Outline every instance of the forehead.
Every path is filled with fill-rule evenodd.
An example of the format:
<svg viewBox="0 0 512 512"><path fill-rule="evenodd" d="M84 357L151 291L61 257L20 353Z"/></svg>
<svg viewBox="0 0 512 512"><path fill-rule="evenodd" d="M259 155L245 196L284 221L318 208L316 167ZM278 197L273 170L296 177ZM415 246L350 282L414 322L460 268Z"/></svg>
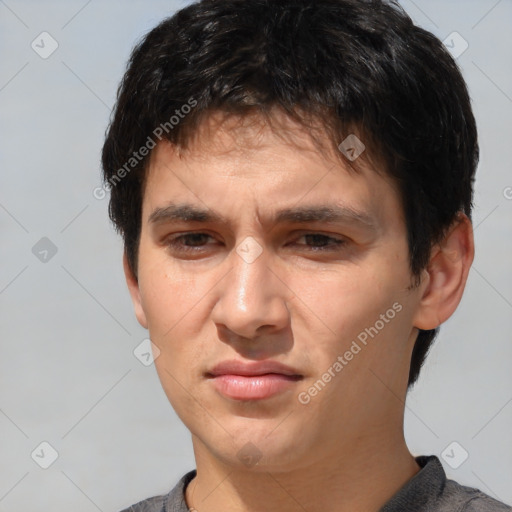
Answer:
<svg viewBox="0 0 512 512"><path fill-rule="evenodd" d="M309 121L299 122L277 108L273 108L268 114L254 111L242 115L220 111L214 111L203 115L194 131L187 133L185 151L189 150L189 154L196 156L206 153L215 152L216 156L226 155L235 152L248 152L260 149L268 145L282 144L296 147L305 151L314 150L327 156L329 140L324 126L319 119L313 118ZM316 148L314 138L317 142Z"/></svg>
<svg viewBox="0 0 512 512"><path fill-rule="evenodd" d="M398 193L391 179L375 169L366 158L354 163L346 158L332 143L320 124L312 126L313 134L301 124L284 115L276 114L270 121L261 115L234 116L215 112L202 121L183 147L163 141L152 151L146 182L143 207L145 222L158 216L154 209L159 209L161 214L167 203L172 203L173 208L180 204L186 207L195 206L197 210L214 210L214 205L233 209L237 205L245 211L253 207L263 214L263 210L288 210L288 215L281 215L281 219L297 217L290 206L299 204L305 209L310 205L318 209L324 201L327 207L337 205L370 222L372 217L379 216L379 210L387 206L394 206L398 211ZM222 215L208 215L209 219L220 219Z"/></svg>

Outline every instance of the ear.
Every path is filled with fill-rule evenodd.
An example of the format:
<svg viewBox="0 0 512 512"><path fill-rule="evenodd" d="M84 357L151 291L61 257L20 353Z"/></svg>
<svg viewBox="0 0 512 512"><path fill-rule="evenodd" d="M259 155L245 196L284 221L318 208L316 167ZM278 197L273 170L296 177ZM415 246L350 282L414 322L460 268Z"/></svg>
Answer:
<svg viewBox="0 0 512 512"><path fill-rule="evenodd" d="M422 293L412 324L419 329L428 330L436 328L453 314L461 300L471 265L474 258L474 247L473 230L471 222L464 213L459 212L456 221L453 223L443 241L432 249L429 265L425 271L424 285L420 286Z"/></svg>
<svg viewBox="0 0 512 512"><path fill-rule="evenodd" d="M127 252L123 252L123 266L126 280L127 284L132 300L136 317L138 321L143 327L147 329L148 327L146 316L143 307L141 299L139 286L137 278L134 275L130 267L126 253Z"/></svg>

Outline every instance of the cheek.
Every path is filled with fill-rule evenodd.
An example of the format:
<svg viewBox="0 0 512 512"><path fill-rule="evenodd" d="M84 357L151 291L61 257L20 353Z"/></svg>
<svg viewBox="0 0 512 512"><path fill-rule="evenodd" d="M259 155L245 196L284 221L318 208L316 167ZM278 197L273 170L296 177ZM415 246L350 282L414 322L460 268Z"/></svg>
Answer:
<svg viewBox="0 0 512 512"><path fill-rule="evenodd" d="M160 336L171 334L174 328L185 321L187 316L198 303L201 293L201 279L193 274L181 272L172 269L167 261L160 257L156 263L151 264L147 261L140 265L141 271L139 278L140 282L141 298L148 322L148 328L152 334Z"/></svg>
<svg viewBox="0 0 512 512"><path fill-rule="evenodd" d="M395 262L390 264L368 265L311 276L295 282L296 296L301 299L294 302L296 310L291 310L292 317L297 316L295 335L297 342L301 343L313 368L320 374L331 368L339 378L333 380L339 384L332 386L330 393L340 389L344 392L363 393L366 386L371 384L375 378L369 379L367 369L372 369L386 380L393 380L393 375L406 359L407 341L410 328L410 312L407 307L408 299L406 289L408 279L398 271L403 267ZM332 369L337 360L339 364ZM339 355L344 359L338 361Z"/></svg>
<svg viewBox="0 0 512 512"><path fill-rule="evenodd" d="M161 351L155 361L155 367L164 390L170 402L183 420L194 410L194 404L186 390L192 387L196 375L199 371L198 364L201 360L201 353L202 349L197 342L200 338L198 334L202 326L197 317L200 310L201 291L198 287L196 279L163 270L144 277L142 293L150 338Z"/></svg>
<svg viewBox="0 0 512 512"><path fill-rule="evenodd" d="M323 325L325 332L345 340L370 323L372 324L378 319L380 314L385 313L399 297L398 288L390 275L388 279L382 279L380 272L376 273L367 267L353 267L320 274L304 274L295 279L292 286L296 296L295 307L310 312L308 316L313 324Z"/></svg>
<svg viewBox="0 0 512 512"><path fill-rule="evenodd" d="M205 327L208 321L209 293L211 298L213 283L208 274L185 272L171 269L168 261L159 265L147 266L148 271L140 275L141 297L148 324L150 338L160 350L160 355L155 362L160 378L166 383L165 388L172 388L176 385L174 377L184 384L193 377L193 372L198 371L197 364L202 361L202 355L205 354L211 341L206 335Z"/></svg>

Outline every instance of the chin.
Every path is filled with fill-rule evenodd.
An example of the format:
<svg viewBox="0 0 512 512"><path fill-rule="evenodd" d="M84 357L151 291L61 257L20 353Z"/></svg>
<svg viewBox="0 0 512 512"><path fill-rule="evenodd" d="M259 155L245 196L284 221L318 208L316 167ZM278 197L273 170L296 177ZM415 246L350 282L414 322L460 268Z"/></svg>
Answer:
<svg viewBox="0 0 512 512"><path fill-rule="evenodd" d="M225 464L241 470L245 469L253 471L289 471L291 467L296 467L306 455L308 445L303 427L290 430L290 425L284 426L285 421L279 426L280 421L264 420L264 425L257 425L257 420L247 420L235 427L231 424L232 430L228 424L223 424L232 435L214 439L210 437L201 441L211 453ZM300 437L301 443L296 442Z"/></svg>

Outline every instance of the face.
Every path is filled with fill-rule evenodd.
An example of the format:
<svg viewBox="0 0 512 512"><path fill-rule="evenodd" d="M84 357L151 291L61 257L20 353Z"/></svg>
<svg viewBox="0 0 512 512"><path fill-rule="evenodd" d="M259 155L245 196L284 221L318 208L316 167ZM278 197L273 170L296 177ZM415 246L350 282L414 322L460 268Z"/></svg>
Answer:
<svg viewBox="0 0 512 512"><path fill-rule="evenodd" d="M302 129L283 116L280 123L293 140L281 138L257 119L211 116L200 128L191 144L181 153L166 142L157 146L152 154L144 192L137 282L126 270L137 316L160 352L154 363L169 402L193 435L195 449L201 449L230 464L247 464L247 457L260 460L257 467L288 468L324 457L336 450L344 455L402 425L405 394L411 353L417 330L414 322L423 288L411 289L405 224L398 194L391 181L363 165L358 173L348 171L341 156L318 149ZM243 366L216 368L221 363L235 361Z"/></svg>

